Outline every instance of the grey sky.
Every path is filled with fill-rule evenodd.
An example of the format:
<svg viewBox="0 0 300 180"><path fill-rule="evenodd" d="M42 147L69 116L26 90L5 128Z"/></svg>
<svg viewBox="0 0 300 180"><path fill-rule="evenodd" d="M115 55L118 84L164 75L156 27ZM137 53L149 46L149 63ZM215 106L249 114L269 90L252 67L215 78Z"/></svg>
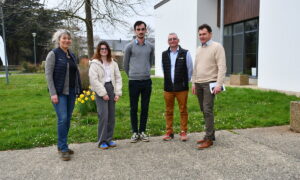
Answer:
<svg viewBox="0 0 300 180"><path fill-rule="evenodd" d="M142 20L146 22L146 24L151 26L151 27L155 29L154 19L154 5L158 3L161 0L147 0L144 6L144 9L139 11L139 13L144 16L135 16L127 19L126 21L130 24L134 24L134 22L138 20ZM109 31L109 33L106 32L101 29L97 24L95 25L94 26L94 35L96 35L100 37L102 39L129 39L128 34L127 36L128 30L128 29L113 30L115 31L113 32ZM46 7L51 8L57 7L57 6L61 0L41 0L41 3L45 2ZM83 30L85 30L83 24L82 26ZM153 16L149 16L149 15L153 15ZM85 35L84 32L83 35Z"/></svg>

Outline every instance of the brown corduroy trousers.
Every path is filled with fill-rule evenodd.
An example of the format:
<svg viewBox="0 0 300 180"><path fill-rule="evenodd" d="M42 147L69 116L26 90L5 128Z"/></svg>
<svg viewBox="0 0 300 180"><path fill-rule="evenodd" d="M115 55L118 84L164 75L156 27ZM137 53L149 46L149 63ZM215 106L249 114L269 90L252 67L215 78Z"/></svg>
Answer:
<svg viewBox="0 0 300 180"><path fill-rule="evenodd" d="M165 90L164 95L165 102L166 108L165 114L166 124L166 132L169 133L173 133L173 121L174 107L175 97L177 100L180 112L180 127L181 131L187 132L188 115L187 108L188 91L172 92L166 92Z"/></svg>

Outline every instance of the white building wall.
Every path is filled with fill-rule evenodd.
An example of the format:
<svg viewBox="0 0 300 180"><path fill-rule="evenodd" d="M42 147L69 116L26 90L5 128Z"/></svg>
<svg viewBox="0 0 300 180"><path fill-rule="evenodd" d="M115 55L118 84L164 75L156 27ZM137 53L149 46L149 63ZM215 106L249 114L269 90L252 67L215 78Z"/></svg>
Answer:
<svg viewBox="0 0 300 180"><path fill-rule="evenodd" d="M163 76L161 65L161 56L162 52L168 48L168 33L175 32L178 36L180 40L180 44L183 48L188 49L194 58L195 51L197 44L197 36L196 32L197 24L197 0L187 0L189 1L181 0L172 0L155 9L155 53L155 76Z"/></svg>
<svg viewBox="0 0 300 180"><path fill-rule="evenodd" d="M260 0L259 37L258 69L258 87L272 89L290 91L300 92L300 79L299 81L300 61L299 54L300 50L299 46L300 38L300 27L299 14L300 0L290 0L286 1L278 0Z"/></svg>
<svg viewBox="0 0 300 180"><path fill-rule="evenodd" d="M215 41L220 42L220 29L217 25L217 16L218 4L218 0L198 0L198 8L197 15L198 19L197 20L197 27L205 23L211 26L213 35L212 39ZM197 43L198 47L200 45L200 41L198 39ZM195 32L198 34L197 29ZM198 38L198 35L197 36Z"/></svg>
<svg viewBox="0 0 300 180"><path fill-rule="evenodd" d="M155 34L155 54L156 58L155 63L155 76L164 76L161 67L161 55L168 47L167 37L170 32L176 32L180 40L180 45L184 48L189 50L194 61L197 46L199 45L198 34L197 30L198 26L204 23L208 24L212 27L213 31L213 40L219 41L219 29L217 26L217 0L187 0L189 1L181 0L172 0L155 9L155 21L156 25Z"/></svg>

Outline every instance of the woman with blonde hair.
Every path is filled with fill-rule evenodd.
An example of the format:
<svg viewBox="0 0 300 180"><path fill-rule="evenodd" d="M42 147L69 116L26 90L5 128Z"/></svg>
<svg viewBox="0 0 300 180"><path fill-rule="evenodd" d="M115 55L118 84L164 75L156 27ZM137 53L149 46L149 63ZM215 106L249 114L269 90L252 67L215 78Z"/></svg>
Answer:
<svg viewBox="0 0 300 180"><path fill-rule="evenodd" d="M101 149L106 149L110 147L116 147L116 142L112 141L115 123L115 102L117 102L122 94L122 80L118 65L111 57L111 49L106 41L101 41L97 46L96 50L94 54L93 59L90 63L89 76L91 88L96 94L96 101L98 116L98 147Z"/></svg>
<svg viewBox="0 0 300 180"><path fill-rule="evenodd" d="M70 156L75 152L68 148L67 139L70 126L70 122L75 103L76 95L79 95L81 92L81 83L78 68L76 64L77 60L74 54L70 51L69 46L70 48L72 42L71 38L71 34L66 30L58 30L53 36L53 41L55 44L56 48L50 51L47 56L46 61L45 68L45 72L52 103L56 112L58 120L57 122L57 126L58 142L57 146L62 160L66 161L70 160Z"/></svg>

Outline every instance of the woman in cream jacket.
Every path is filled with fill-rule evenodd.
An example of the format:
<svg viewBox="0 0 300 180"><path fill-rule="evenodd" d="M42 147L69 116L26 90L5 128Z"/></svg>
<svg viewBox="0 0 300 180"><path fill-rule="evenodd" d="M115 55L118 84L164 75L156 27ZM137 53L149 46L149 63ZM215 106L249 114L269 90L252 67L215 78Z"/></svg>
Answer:
<svg viewBox="0 0 300 180"><path fill-rule="evenodd" d="M122 94L122 80L118 65L115 61L112 60L111 54L111 50L107 42L101 41L97 46L97 48L94 54L93 59L90 63L89 73L89 77L91 88L96 94L96 101L98 116L98 147L101 149L106 149L110 147L116 147L116 142L112 141L115 123L115 102L117 102Z"/></svg>

